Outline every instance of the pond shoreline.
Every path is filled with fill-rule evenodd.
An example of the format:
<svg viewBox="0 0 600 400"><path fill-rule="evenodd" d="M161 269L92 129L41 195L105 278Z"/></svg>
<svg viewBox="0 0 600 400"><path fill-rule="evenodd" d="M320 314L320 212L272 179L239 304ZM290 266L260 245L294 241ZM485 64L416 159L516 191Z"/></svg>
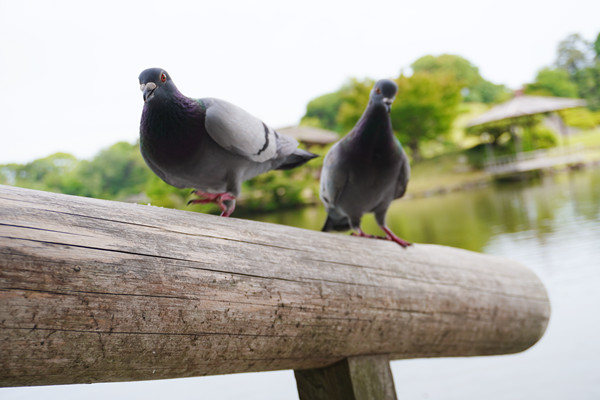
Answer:
<svg viewBox="0 0 600 400"><path fill-rule="evenodd" d="M493 184L499 183L531 180L538 179L543 177L585 169L589 169L600 168L600 160L591 161L570 165L565 165L558 167L546 168L530 171L510 174L499 176L487 173L485 173L483 178L468 180L464 181L459 184L450 186L438 186L430 188L413 193L410 192L410 183L408 193L403 197L407 199L422 198L445 194L454 192L477 189Z"/></svg>

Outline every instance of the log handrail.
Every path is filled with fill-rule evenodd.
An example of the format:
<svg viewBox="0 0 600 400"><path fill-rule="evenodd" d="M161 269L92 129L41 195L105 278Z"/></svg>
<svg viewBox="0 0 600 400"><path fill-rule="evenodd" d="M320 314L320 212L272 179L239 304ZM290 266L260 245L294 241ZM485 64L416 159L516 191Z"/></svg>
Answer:
<svg viewBox="0 0 600 400"><path fill-rule="evenodd" d="M551 311L546 290L533 272L511 260L443 246L420 244L404 249L394 243L319 232L278 225L148 206L50 193L0 185L0 387L145 380L284 369L302 370L323 368L355 356L381 355L388 359L504 354L522 351L533 345L544 333Z"/></svg>

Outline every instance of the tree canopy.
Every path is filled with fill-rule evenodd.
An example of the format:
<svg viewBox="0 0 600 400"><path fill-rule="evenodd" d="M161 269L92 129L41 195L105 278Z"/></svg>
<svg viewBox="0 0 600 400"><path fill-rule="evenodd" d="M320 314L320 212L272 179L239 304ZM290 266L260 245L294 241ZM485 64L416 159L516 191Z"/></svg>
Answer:
<svg viewBox="0 0 600 400"><path fill-rule="evenodd" d="M535 82L525 86L525 94L574 98L578 97L578 88L576 84L572 82L567 71L560 69L542 68L537 74Z"/></svg>
<svg viewBox="0 0 600 400"><path fill-rule="evenodd" d="M461 100L460 85L451 74L416 72L410 77L402 75L396 80L399 90L391 111L392 125L401 141L410 148L413 159L420 159L420 147L421 143L443 137L449 132L453 122L458 114L458 107Z"/></svg>
<svg viewBox="0 0 600 400"><path fill-rule="evenodd" d="M156 176L145 164L140 153L138 143L120 142L100 151L92 160L79 160L71 154L59 153L24 164L12 164L0 165L0 184L8 184L35 189L89 197L150 203L157 206L187 209L206 212L221 212L215 205L199 205L187 208L187 201L190 196L190 189L179 189L169 185ZM288 208L316 201L318 190L318 180L314 179L320 166L321 159L317 159L308 165L289 171L272 171L243 183L239 212L254 212ZM310 149L317 153L319 149Z"/></svg>
<svg viewBox="0 0 600 400"><path fill-rule="evenodd" d="M556 67L567 72L571 76L575 75L578 71L590 66L591 58L593 59L591 43L590 43L578 34L571 34L558 44L557 53L557 58L555 62Z"/></svg>
<svg viewBox="0 0 600 400"><path fill-rule="evenodd" d="M485 84L478 72L467 60L457 56L446 55L438 57L423 57L413 64L416 70L411 76L401 74L396 80L399 90L391 112L392 124L398 137L408 146L414 159L421 159L421 143L444 137L449 131L456 116L461 99L461 90L471 82L474 88L479 83L482 94L486 89ZM359 119L368 104L369 95L374 83L372 79L351 79L335 92L323 95L311 101L307 106L307 111L301 123L334 130L342 134L348 133Z"/></svg>
<svg viewBox="0 0 600 400"><path fill-rule="evenodd" d="M334 92L322 95L310 101L307 105L305 114L301 120L301 124L313 126L345 134L353 125L356 120L352 121L353 117L359 118L368 101L369 93L374 81L369 79L361 80L353 78L347 81L341 88ZM362 106L362 110L356 111L361 108ZM358 117L356 115L358 111Z"/></svg>
<svg viewBox="0 0 600 400"><path fill-rule="evenodd" d="M446 54L438 56L427 55L420 58L411 65L413 72L428 72L434 74L451 74L463 90L464 101L469 102L475 102L492 103L502 101L506 99L508 95L508 90L502 85L496 85L484 79L479 73L479 69L464 58L456 55Z"/></svg>
<svg viewBox="0 0 600 400"><path fill-rule="evenodd" d="M571 83L575 85L577 89L577 96L586 100L591 110L600 110L600 32L593 43L586 40L578 34L572 34L559 43L557 50L557 58L555 62L555 68L559 71L564 71L567 75Z"/></svg>

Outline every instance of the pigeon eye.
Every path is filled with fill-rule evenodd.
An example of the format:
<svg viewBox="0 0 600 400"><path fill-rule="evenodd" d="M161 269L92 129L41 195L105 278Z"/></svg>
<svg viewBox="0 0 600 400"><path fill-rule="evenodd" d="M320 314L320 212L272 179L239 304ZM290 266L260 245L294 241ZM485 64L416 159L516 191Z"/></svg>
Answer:
<svg viewBox="0 0 600 400"><path fill-rule="evenodd" d="M161 73L160 79L162 83L166 82L166 75L165 73Z"/></svg>
<svg viewBox="0 0 600 400"><path fill-rule="evenodd" d="M377 94L381 94L381 90L378 86L375 90Z"/></svg>

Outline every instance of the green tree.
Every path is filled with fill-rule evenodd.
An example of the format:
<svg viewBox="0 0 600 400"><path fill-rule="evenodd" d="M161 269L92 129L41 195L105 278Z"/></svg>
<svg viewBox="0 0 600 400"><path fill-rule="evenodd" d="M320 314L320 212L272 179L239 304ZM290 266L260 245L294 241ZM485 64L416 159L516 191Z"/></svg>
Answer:
<svg viewBox="0 0 600 400"><path fill-rule="evenodd" d="M413 72L428 72L434 74L449 74L453 75L463 90L464 98L465 102L476 102L491 103L504 100L508 95L507 89L502 85L496 85L482 78L477 67L464 58L456 55L446 54L438 56L427 55L416 60L411 66Z"/></svg>
<svg viewBox="0 0 600 400"><path fill-rule="evenodd" d="M416 159L421 159L420 144L442 137L448 133L454 119L458 113L458 108L461 98L461 86L453 74L438 71L434 73L424 72L414 73L410 78L402 75L397 79L399 90L391 112L393 126L400 138L411 150L412 156ZM374 83L373 79L351 79L339 90L335 92L337 114L335 120L336 131L347 134L356 123L364 111L368 103L369 95ZM313 108L311 116L315 117L319 115ZM313 107L319 102L313 101ZM324 99L324 95L317 99ZM332 117L327 117L330 122Z"/></svg>
<svg viewBox="0 0 600 400"><path fill-rule="evenodd" d="M578 34L572 34L558 44L557 59L555 64L558 68L567 72L571 81L577 86L578 96L586 100L591 110L600 110L600 35L599 33L594 43L589 42L584 39Z"/></svg>
<svg viewBox="0 0 600 400"><path fill-rule="evenodd" d="M24 165L16 164L12 164L5 166L3 175L9 178L5 180L17 186L26 187L34 189L58 192L62 191L65 176L72 172L79 161L73 155L59 152L43 158L35 160Z"/></svg>
<svg viewBox="0 0 600 400"><path fill-rule="evenodd" d="M308 103L306 113L301 120L301 124L314 126L335 131L342 134L347 133L352 127L368 103L369 94L374 81L369 79L361 80L353 78L345 83L340 89L335 92L326 94L318 97Z"/></svg>
<svg viewBox="0 0 600 400"><path fill-rule="evenodd" d="M306 107L306 112L301 120L301 124L313 126L334 131L339 131L340 129L337 123L337 115L342 102L341 92L339 91L320 96L310 101Z"/></svg>
<svg viewBox="0 0 600 400"><path fill-rule="evenodd" d="M392 124L402 142L410 148L413 159L417 160L421 159L420 148L421 143L436 139L449 133L451 126L458 113L458 109L461 99L460 86L453 75L449 74L418 72L409 77L402 75L396 80L399 90L391 111Z"/></svg>
<svg viewBox="0 0 600 400"><path fill-rule="evenodd" d="M568 72L570 76L574 76L578 71L589 66L591 57L593 57L591 44L580 36L579 34L572 34L560 42L558 46L557 57L555 64L557 68L562 69Z"/></svg>
<svg viewBox="0 0 600 400"><path fill-rule="evenodd" d="M563 97L569 97L573 98L578 97L578 88L576 84L572 82L567 71L563 69L542 68L538 73L534 83L526 85L525 93L533 95L537 95Z"/></svg>
<svg viewBox="0 0 600 400"><path fill-rule="evenodd" d="M144 187L144 191L151 204L155 206L171 208L186 209L187 201L190 197L191 190L189 188L181 189L174 187L161 180L158 176L149 171L149 177ZM207 210L216 212L217 208L216 206L211 208L206 206L204 206ZM200 207L203 206L196 206L196 208Z"/></svg>
<svg viewBox="0 0 600 400"><path fill-rule="evenodd" d="M341 97L342 101L336 119L338 125L344 134L349 132L354 126L365 110L368 104L371 90L375 82L371 79L368 78L363 80L351 79L344 87L341 92Z"/></svg>
<svg viewBox="0 0 600 400"><path fill-rule="evenodd" d="M90 161L84 161L80 162L70 180L70 185L65 192L89 197L111 199L122 199L143 193L146 182L149 180L151 172L145 164L140 154L138 145L125 142L119 142L101 151Z"/></svg>

